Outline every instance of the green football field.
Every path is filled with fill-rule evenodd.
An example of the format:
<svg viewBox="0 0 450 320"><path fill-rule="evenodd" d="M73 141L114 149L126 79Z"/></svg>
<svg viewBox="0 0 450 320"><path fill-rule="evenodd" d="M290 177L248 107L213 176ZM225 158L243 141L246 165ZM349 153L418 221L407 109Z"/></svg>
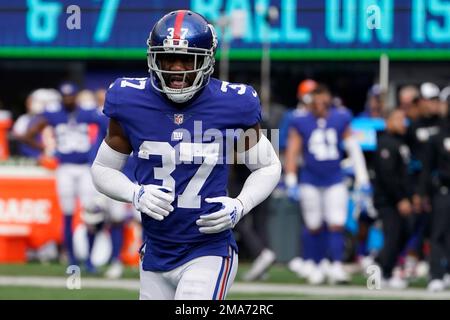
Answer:
<svg viewBox="0 0 450 320"><path fill-rule="evenodd" d="M0 265L0 299L37 299L64 300L95 299L105 300L114 299L129 299L134 300L138 298L138 269L126 268L123 278L119 280L106 280L102 275L105 269L101 269L97 276L84 275L82 269L81 274L82 288L78 290L70 290L65 287L65 282L68 277L65 266L58 264L50 264L31 263L23 265ZM241 281L242 274L249 268L249 264L240 264L238 273L235 283L231 289L227 299L423 299L434 298L425 291L426 282L424 278L413 283L406 293L398 292L387 292L380 295L376 295L366 288L366 279L361 274L354 274L351 284L343 286L332 286L326 285L312 288L299 279L283 265L276 265L271 268L265 280L249 283ZM450 292L446 292L446 296L435 296L439 298L450 298Z"/></svg>

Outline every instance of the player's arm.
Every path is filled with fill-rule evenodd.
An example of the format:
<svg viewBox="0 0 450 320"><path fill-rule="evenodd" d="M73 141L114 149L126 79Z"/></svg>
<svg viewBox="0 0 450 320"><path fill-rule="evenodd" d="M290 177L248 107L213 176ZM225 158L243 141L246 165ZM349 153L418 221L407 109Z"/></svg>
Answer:
<svg viewBox="0 0 450 320"><path fill-rule="evenodd" d="M241 152L237 152L238 162L243 162L252 173L248 176L240 193L237 197L243 205L244 216L246 214L269 196L279 182L281 171L281 163L271 143L266 136L262 134L260 125L258 124L249 129L256 133L250 137L255 136L255 139L248 139L245 144L245 149Z"/></svg>
<svg viewBox="0 0 450 320"><path fill-rule="evenodd" d="M48 124L46 118L41 116L37 122L27 130L25 134L21 136L17 136L16 138L20 141L27 144L32 147L41 151L45 151L45 146L35 138L43 131L43 130Z"/></svg>
<svg viewBox="0 0 450 320"><path fill-rule="evenodd" d="M105 137L105 143L113 149L118 152L124 154L128 157L128 156L132 151L132 147L124 133L122 128L116 120L111 118L109 122L108 129L107 133Z"/></svg>
<svg viewBox="0 0 450 320"><path fill-rule="evenodd" d="M126 202L133 203L137 210L144 213L157 220L162 220L174 209L170 204L173 200L173 196L169 193L164 192L160 186L150 185L142 186L135 184L131 181L121 171L125 164L132 150L130 143L119 123L115 119L110 119L109 124L108 132L98 151L96 158L92 166L91 171L94 184L98 191L116 200Z"/></svg>
<svg viewBox="0 0 450 320"><path fill-rule="evenodd" d="M256 206L268 197L276 186L279 181L281 170L281 164L275 151L271 143L260 131L260 125L257 124L248 129L244 136L245 141L242 150L238 146L237 153L237 159L238 163L244 163L250 169L251 173L246 180L240 193L236 198L222 197L204 199L209 203L222 203L222 209L213 213L201 216L197 223L200 226L199 231L203 233L217 233L234 227L240 219Z"/></svg>
<svg viewBox="0 0 450 320"><path fill-rule="evenodd" d="M355 174L355 185L359 188L363 188L368 187L370 183L369 180L368 173L364 156L361 148L358 142L352 133L351 128L347 127L343 134L343 143L345 150L349 156L352 162L354 168Z"/></svg>
<svg viewBox="0 0 450 320"><path fill-rule="evenodd" d="M296 129L292 128L289 131L287 146L285 156L285 183L287 188L293 188L297 186L297 170L298 160L303 148L303 140L301 136Z"/></svg>

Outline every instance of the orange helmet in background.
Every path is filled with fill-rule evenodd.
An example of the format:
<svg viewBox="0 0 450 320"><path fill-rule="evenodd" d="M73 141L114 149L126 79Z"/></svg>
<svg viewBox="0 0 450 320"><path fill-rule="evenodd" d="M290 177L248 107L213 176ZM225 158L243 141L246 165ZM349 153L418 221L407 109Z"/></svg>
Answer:
<svg viewBox="0 0 450 320"><path fill-rule="evenodd" d="M312 101L310 94L313 90L317 88L318 84L317 82L311 79L306 79L302 81L298 84L297 91L297 98L303 102L303 103L308 104L312 102L311 99Z"/></svg>

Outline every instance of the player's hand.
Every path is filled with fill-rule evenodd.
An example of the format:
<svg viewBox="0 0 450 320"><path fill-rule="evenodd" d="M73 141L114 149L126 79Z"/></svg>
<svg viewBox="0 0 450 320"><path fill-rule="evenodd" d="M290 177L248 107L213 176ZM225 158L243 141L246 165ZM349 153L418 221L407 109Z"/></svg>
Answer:
<svg viewBox="0 0 450 320"><path fill-rule="evenodd" d="M232 229L243 216L243 207L242 202L235 198L225 197L217 197L215 198L207 198L204 200L208 203L222 203L222 208L218 211L214 212L210 214L202 215L200 217L196 222L199 227L200 225L199 231L206 234L217 233L221 232L228 229Z"/></svg>
<svg viewBox="0 0 450 320"><path fill-rule="evenodd" d="M373 189L371 185L369 184L363 184L365 185L356 186L354 191L363 197L372 197L373 193Z"/></svg>
<svg viewBox="0 0 450 320"><path fill-rule="evenodd" d="M297 174L295 173L286 173L284 178L284 182L286 189L286 194L289 199L293 201L298 202L300 198L300 190L297 179Z"/></svg>
<svg viewBox="0 0 450 320"><path fill-rule="evenodd" d="M361 211L367 211L368 208L372 203L373 190L370 184L363 184L365 185L355 186L354 191L355 198L354 196L355 201L360 208Z"/></svg>
<svg viewBox="0 0 450 320"><path fill-rule="evenodd" d="M360 212L364 212L374 220L378 215L377 211L374 206L373 201L373 189L371 185L367 184L368 185L355 186L354 194L353 199L357 208Z"/></svg>
<svg viewBox="0 0 450 320"><path fill-rule="evenodd" d="M171 212L174 210L173 206L170 204L174 201L174 197L172 193L170 188L149 184L151 185L147 185L137 186L136 191L135 189L133 200L133 204L137 210L141 212L146 214L152 218L159 221L163 220Z"/></svg>
<svg viewBox="0 0 450 320"><path fill-rule="evenodd" d="M298 185L293 185L295 186L287 187L286 191L288 198L292 200L298 202L300 198L300 189Z"/></svg>

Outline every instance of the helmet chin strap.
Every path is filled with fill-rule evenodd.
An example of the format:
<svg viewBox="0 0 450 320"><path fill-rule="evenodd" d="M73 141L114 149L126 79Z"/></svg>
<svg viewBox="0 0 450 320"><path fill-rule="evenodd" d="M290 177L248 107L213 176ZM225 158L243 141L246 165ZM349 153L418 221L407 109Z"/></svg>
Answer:
<svg viewBox="0 0 450 320"><path fill-rule="evenodd" d="M166 92L167 97L172 101L176 103L183 103L189 100L194 96L195 92L191 92L182 94L179 93L173 94Z"/></svg>
<svg viewBox="0 0 450 320"><path fill-rule="evenodd" d="M196 91L194 91L192 87L195 85L196 81L198 81L198 73L192 85L188 87L179 89L175 89L171 88L165 84L165 80L164 82L162 86L163 86L163 90L167 97L174 102L178 103L182 103L187 101L192 98ZM184 73L182 82L186 84L187 73ZM188 92L183 92L183 90Z"/></svg>
<svg viewBox="0 0 450 320"><path fill-rule="evenodd" d="M163 75L164 71L159 68L156 62L156 54L152 54L150 53L148 57L148 63L152 86L158 91L163 93L172 101L176 103L182 103L186 102L190 99L202 88L209 83L209 78L213 71L214 59L212 56L205 55L203 62L201 67L187 72L175 72L178 73L184 73L183 78L184 83L188 73L193 72L197 73L191 86L179 89L171 88L167 85ZM197 56L195 59L195 65L197 65Z"/></svg>

